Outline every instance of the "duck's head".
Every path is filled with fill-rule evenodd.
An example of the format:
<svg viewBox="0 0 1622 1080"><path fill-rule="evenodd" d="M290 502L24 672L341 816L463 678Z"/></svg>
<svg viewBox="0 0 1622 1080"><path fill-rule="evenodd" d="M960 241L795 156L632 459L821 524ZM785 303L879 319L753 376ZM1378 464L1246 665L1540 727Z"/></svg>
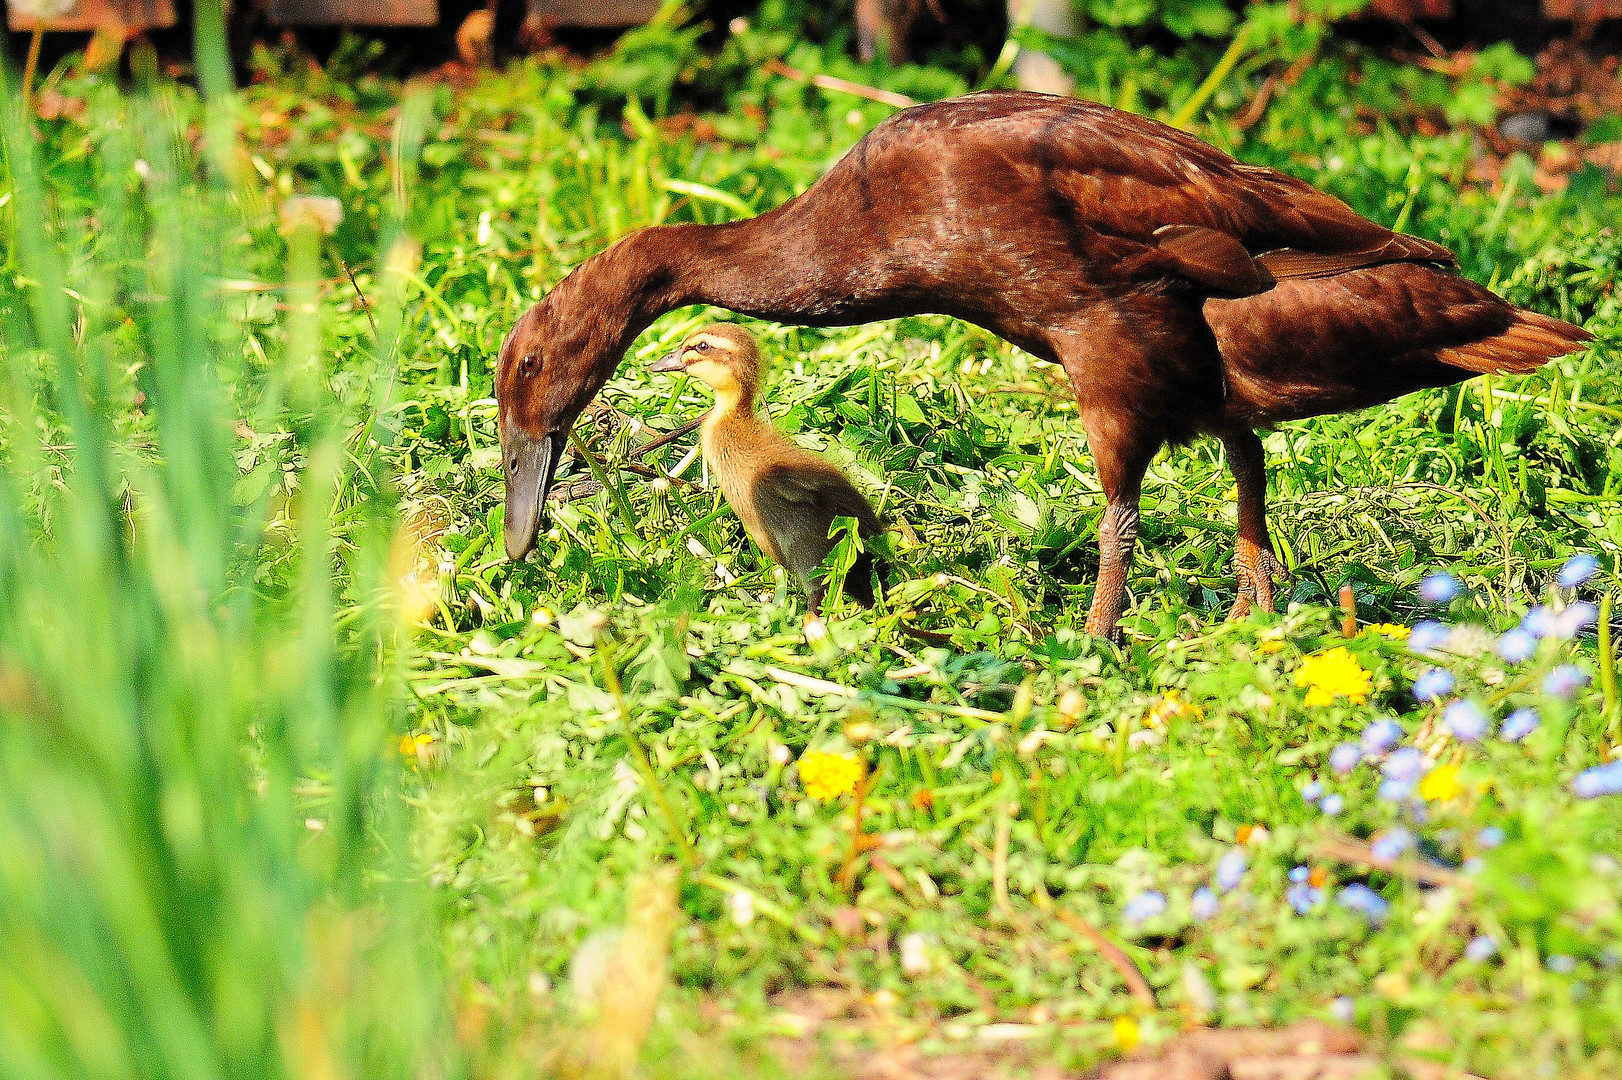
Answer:
<svg viewBox="0 0 1622 1080"><path fill-rule="evenodd" d="M628 333L607 320L559 302L560 294L567 301L569 281L521 316L503 343L496 371L495 385L506 488L504 532L507 552L515 560L526 557L547 519L545 502L573 423L614 370Z"/></svg>
<svg viewBox="0 0 1622 1080"><path fill-rule="evenodd" d="M725 403L752 402L759 378L759 356L756 341L749 331L736 324L718 323L704 327L688 336L677 348L652 365L651 370L661 372L685 371L715 389L719 401Z"/></svg>

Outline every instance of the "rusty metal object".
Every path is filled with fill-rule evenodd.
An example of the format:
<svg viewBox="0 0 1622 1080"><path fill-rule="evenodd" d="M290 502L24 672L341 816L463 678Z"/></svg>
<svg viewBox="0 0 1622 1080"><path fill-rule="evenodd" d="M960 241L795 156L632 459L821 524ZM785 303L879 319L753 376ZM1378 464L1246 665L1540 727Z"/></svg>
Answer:
<svg viewBox="0 0 1622 1080"><path fill-rule="evenodd" d="M265 7L268 21L275 26L436 26L440 18L437 0L267 0Z"/></svg>
<svg viewBox="0 0 1622 1080"><path fill-rule="evenodd" d="M6 5L8 28L13 31L91 31L112 27L135 31L173 27L177 20L173 0L10 0Z"/></svg>
<svg viewBox="0 0 1622 1080"><path fill-rule="evenodd" d="M529 0L527 21L552 26L601 27L609 28L639 25L651 20L660 8L659 0Z"/></svg>
<svg viewBox="0 0 1622 1080"><path fill-rule="evenodd" d="M1542 0L1542 9L1545 17L1551 19L1570 20L1576 22L1591 22L1611 18L1622 18L1622 0Z"/></svg>

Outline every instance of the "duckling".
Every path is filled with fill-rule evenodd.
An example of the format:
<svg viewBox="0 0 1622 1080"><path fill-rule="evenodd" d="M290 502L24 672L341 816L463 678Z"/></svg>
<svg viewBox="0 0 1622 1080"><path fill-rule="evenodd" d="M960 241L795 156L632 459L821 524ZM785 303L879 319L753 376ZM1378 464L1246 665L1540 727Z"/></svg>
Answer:
<svg viewBox="0 0 1622 1080"><path fill-rule="evenodd" d="M714 389L716 404L702 424L700 444L704 461L750 536L765 553L796 576L808 596L807 628L817 624L826 589L821 579L821 563L836 544L827 534L836 517L854 518L863 541L879 535L885 527L869 502L836 467L793 443L756 410L761 367L756 339L740 325L723 323L699 329L650 368L659 372L685 371ZM845 581L845 592L866 607L874 604L872 554L864 551L857 559Z"/></svg>

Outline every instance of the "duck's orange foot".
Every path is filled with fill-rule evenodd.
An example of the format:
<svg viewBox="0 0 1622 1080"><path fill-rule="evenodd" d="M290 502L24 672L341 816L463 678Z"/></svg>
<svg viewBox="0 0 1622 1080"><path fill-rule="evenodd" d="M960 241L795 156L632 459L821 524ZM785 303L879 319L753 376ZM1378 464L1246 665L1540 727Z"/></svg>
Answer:
<svg viewBox="0 0 1622 1080"><path fill-rule="evenodd" d="M1287 580L1287 571L1270 550L1241 537L1236 543L1235 566L1239 594L1229 614L1230 619L1242 618L1250 612L1253 606L1267 612L1274 611L1274 583Z"/></svg>

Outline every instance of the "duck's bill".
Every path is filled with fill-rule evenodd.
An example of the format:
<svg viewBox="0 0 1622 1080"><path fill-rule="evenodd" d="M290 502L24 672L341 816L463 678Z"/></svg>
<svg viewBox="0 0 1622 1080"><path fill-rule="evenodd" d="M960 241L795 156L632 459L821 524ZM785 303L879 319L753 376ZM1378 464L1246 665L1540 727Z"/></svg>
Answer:
<svg viewBox="0 0 1622 1080"><path fill-rule="evenodd" d="M681 362L679 351L669 353L651 365L649 370L656 372L682 371L685 365Z"/></svg>
<svg viewBox="0 0 1622 1080"><path fill-rule="evenodd" d="M537 536L546 524L546 498L562 455L565 436L563 432L552 432L538 439L516 435L505 456L507 469L504 531L505 547L509 558L515 561L524 559L535 546Z"/></svg>

